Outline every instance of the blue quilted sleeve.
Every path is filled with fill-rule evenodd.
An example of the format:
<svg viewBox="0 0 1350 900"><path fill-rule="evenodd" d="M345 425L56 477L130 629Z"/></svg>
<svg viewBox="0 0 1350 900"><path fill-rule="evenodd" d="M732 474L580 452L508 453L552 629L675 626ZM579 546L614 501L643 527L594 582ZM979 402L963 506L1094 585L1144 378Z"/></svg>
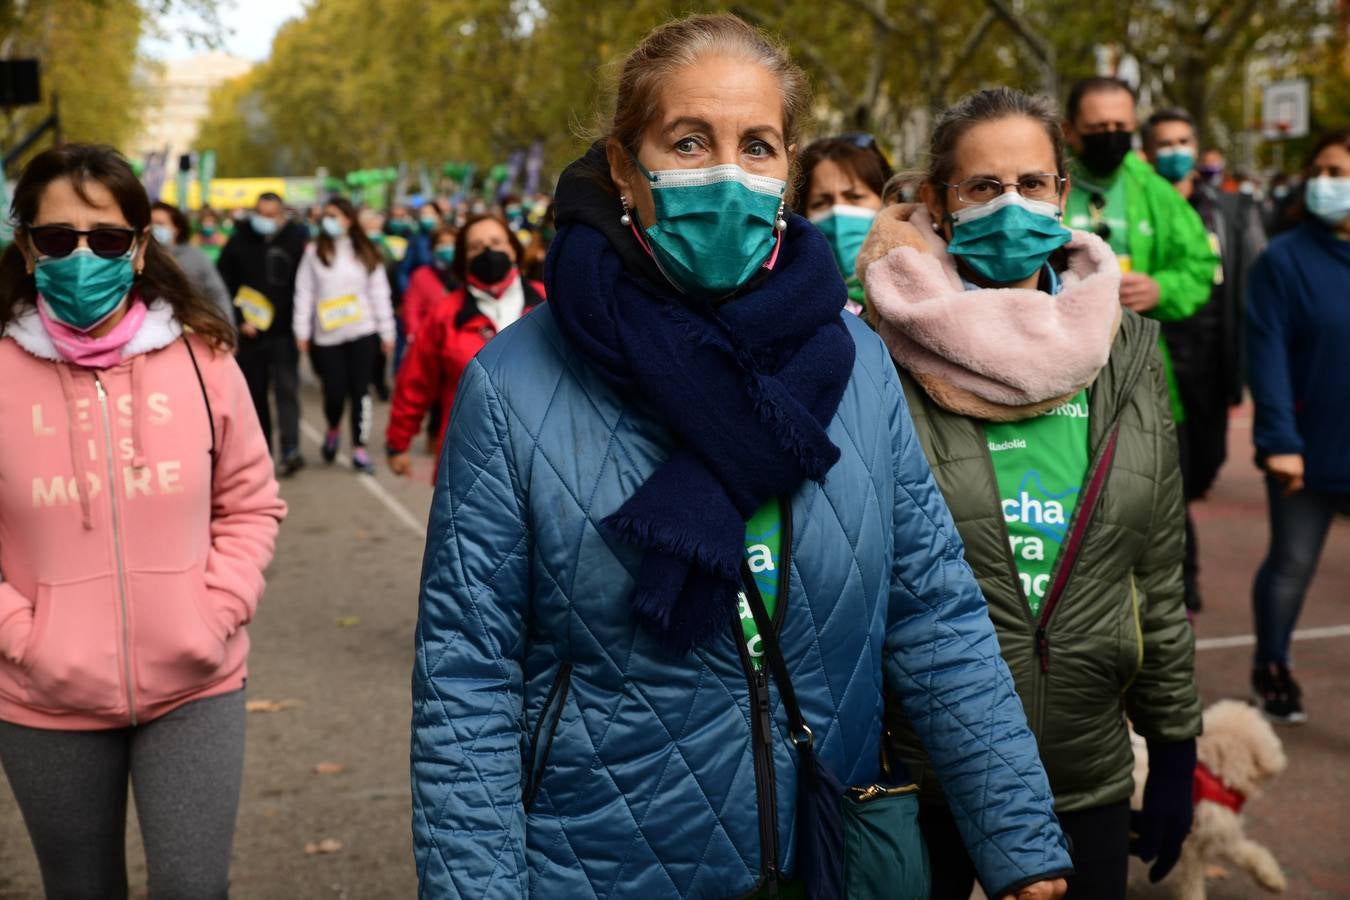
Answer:
<svg viewBox="0 0 1350 900"><path fill-rule="evenodd" d="M1072 868L1065 841L1053 811L1053 797L981 593L962 554L963 546L919 445L897 379L890 373L885 387L896 480L894 523L895 547L885 650L887 683L898 696L934 764L957 823L987 893L996 900L1023 884L1068 873Z"/></svg>
<svg viewBox="0 0 1350 900"><path fill-rule="evenodd" d="M506 412L481 364L472 362L460 383L440 465L428 532L415 643L411 760L414 845L422 898L519 898L527 895L524 818L521 796L522 641L530 587L526 519L511 457Z"/></svg>

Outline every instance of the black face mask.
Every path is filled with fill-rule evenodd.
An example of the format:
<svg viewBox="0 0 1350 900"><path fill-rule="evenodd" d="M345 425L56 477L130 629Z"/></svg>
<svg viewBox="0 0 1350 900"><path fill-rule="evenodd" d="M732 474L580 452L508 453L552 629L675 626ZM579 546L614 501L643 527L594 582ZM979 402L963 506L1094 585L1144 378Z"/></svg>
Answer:
<svg viewBox="0 0 1350 900"><path fill-rule="evenodd" d="M1082 135L1083 148L1079 155L1080 160L1090 172L1102 176L1109 176L1116 171L1132 148L1132 134L1127 131L1114 131Z"/></svg>
<svg viewBox="0 0 1350 900"><path fill-rule="evenodd" d="M514 264L510 256L501 250L489 249L481 252L470 261L468 271L476 279L485 284L496 284L506 278Z"/></svg>

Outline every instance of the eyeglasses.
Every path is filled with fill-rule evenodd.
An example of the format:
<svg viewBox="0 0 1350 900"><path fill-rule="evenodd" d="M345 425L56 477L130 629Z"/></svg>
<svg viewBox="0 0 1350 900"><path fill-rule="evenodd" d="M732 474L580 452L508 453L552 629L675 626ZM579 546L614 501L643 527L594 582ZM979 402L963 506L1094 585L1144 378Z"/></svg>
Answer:
<svg viewBox="0 0 1350 900"><path fill-rule="evenodd" d="M89 248L95 255L108 259L118 258L127 254L135 243L136 231L130 228L102 227L89 230L79 230L62 225L28 226L27 232L36 250L45 257L60 258L68 256L78 248L80 237L85 237Z"/></svg>
<svg viewBox="0 0 1350 900"><path fill-rule="evenodd" d="M959 200L964 203L979 204L990 202L1002 194L1007 187L1013 187L1027 200L1053 201L1059 198L1066 178L1050 173L1034 173L1021 176L1016 182L1005 183L992 178L976 177L964 180L958 184L944 183L946 187L955 189Z"/></svg>

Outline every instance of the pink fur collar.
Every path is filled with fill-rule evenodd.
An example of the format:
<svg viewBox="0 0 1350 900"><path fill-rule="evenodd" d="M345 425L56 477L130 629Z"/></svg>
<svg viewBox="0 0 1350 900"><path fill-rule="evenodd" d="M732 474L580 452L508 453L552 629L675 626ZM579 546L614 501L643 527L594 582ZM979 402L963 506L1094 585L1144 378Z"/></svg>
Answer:
<svg viewBox="0 0 1350 900"><path fill-rule="evenodd" d="M1037 415L1061 404L1092 382L1105 364L1122 315L1119 300L1120 268L1110 248L1099 237L1076 230L1067 247L1069 268L1062 275L1062 291L1055 297L1034 289L966 289L940 235L924 206L891 206L880 213L856 262L865 286L869 316L899 365L909 371L939 405L958 413L995 421L1013 421Z"/></svg>

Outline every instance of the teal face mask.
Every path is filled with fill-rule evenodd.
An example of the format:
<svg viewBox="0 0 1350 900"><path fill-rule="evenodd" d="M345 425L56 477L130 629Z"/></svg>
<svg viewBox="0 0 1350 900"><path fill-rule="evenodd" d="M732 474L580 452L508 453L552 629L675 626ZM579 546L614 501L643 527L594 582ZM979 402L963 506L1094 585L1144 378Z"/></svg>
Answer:
<svg viewBox="0 0 1350 900"><path fill-rule="evenodd" d="M449 268L453 264L455 257L455 247L452 245L435 248L434 257L446 268Z"/></svg>
<svg viewBox="0 0 1350 900"><path fill-rule="evenodd" d="M81 331L88 331L108 317L126 297L134 279L132 251L123 256L110 259L99 257L87 248L78 248L68 256L57 258L38 258L35 267L36 288L44 299L51 315L61 322Z"/></svg>
<svg viewBox="0 0 1350 900"><path fill-rule="evenodd" d="M868 208L849 205L835 205L824 211L811 215L810 220L824 235L833 249L840 271L846 279L854 274L856 258L875 218L876 211Z"/></svg>
<svg viewBox="0 0 1350 900"><path fill-rule="evenodd" d="M1193 151L1187 148L1177 147L1168 147L1159 149L1156 155L1155 170L1163 177L1170 182L1175 184L1183 179L1193 170L1195 162L1195 155Z"/></svg>
<svg viewBox="0 0 1350 900"><path fill-rule="evenodd" d="M1070 240L1072 233L1061 223L1059 207L1051 203L1027 200L1015 192L1008 192L989 202L962 209L946 218L952 224L953 236L947 251L966 262L974 272L993 284L1008 284L1028 278L1044 266L1050 254Z"/></svg>
<svg viewBox="0 0 1350 900"><path fill-rule="evenodd" d="M752 175L733 163L702 169L684 169L649 172L638 162L637 166L650 181L655 211L655 222L642 229L656 261L669 281L683 292L709 299L721 298L741 287L763 266L776 244L786 182L771 177Z"/></svg>

